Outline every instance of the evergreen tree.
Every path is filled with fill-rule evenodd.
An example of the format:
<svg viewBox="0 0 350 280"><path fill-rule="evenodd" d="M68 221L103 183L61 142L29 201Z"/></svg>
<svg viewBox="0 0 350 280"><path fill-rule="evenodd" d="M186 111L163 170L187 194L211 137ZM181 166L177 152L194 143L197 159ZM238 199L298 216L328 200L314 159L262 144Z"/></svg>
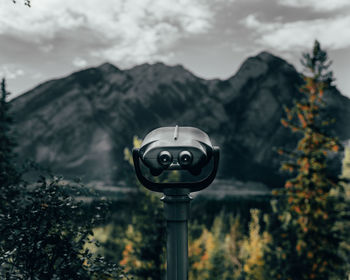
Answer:
<svg viewBox="0 0 350 280"><path fill-rule="evenodd" d="M312 279L345 279L345 263L340 250L340 245L345 237L344 222L346 218L343 189L338 179L327 171L327 158L329 154L338 152L340 146L337 139L328 133L330 121L322 119L322 110L326 105L322 95L330 87L333 80L332 73L329 69L330 63L326 52L322 49L316 40L311 54L304 54L302 63L305 68L303 77L304 83L299 90L302 97L295 104L293 108L285 108L287 118L280 120L283 125L300 134L302 137L294 151L290 153L280 150L280 154L287 154L289 159L281 168L291 172L297 176L286 181L284 189L275 192L279 197L279 201L274 206L275 215L271 217L270 226L272 241L265 255L266 271L266 279L291 279L295 280Z"/></svg>
<svg viewBox="0 0 350 280"><path fill-rule="evenodd" d="M7 100L9 94L6 89L6 84L5 79L2 79L1 84L0 109L0 197L1 201L0 206L0 213L10 206L9 202L14 199L18 191L17 186L20 180L20 176L16 169L16 167L14 163L15 157L13 150L16 145L15 141L11 135L11 129L12 119L9 113L10 106Z"/></svg>

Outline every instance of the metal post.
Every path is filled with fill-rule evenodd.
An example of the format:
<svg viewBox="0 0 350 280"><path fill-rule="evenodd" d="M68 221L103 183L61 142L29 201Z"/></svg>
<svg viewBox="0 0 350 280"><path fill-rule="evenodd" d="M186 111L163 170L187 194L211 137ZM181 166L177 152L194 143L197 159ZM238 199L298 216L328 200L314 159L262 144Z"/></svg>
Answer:
<svg viewBox="0 0 350 280"><path fill-rule="evenodd" d="M164 189L164 196L162 199L164 203L164 212L167 223L167 265L166 280L188 280L188 223L191 197L189 195L189 189L183 188L179 188L175 189Z"/></svg>

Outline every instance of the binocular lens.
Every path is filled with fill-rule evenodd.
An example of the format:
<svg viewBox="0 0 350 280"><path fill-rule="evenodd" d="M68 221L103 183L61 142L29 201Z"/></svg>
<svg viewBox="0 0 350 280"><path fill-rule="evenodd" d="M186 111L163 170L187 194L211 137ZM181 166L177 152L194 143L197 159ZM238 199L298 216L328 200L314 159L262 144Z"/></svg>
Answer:
<svg viewBox="0 0 350 280"><path fill-rule="evenodd" d="M159 153L158 158L159 163L164 166L169 166L171 164L172 160L172 155L167 151L163 151Z"/></svg>
<svg viewBox="0 0 350 280"><path fill-rule="evenodd" d="M188 151L182 151L179 155L179 162L181 166L189 166L192 162L192 158L193 160L192 154Z"/></svg>

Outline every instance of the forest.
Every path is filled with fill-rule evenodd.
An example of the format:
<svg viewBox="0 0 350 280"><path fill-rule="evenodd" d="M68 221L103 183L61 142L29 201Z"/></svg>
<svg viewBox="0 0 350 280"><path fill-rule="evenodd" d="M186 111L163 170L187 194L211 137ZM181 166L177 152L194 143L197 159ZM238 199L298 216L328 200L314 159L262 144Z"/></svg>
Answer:
<svg viewBox="0 0 350 280"><path fill-rule="evenodd" d="M322 113L327 104L323 96L334 80L327 53L316 40L313 49L302 56L303 71L302 76L304 84L296 90L303 96L290 107L285 106L285 115L281 120L281 126L288 128L300 138L293 150L276 149L281 158L281 170L289 174L283 188L275 188L270 195L253 198L232 198L217 200L195 199L192 203L191 218L189 228L189 279L194 280L243 280L281 279L285 280L328 279L336 280L349 278L350 236L349 204L350 198L350 148L339 141L329 130L334 121L331 116L325 117ZM159 196L143 188L132 173L126 175L128 184L136 190L124 200L112 201L97 198L90 202L85 202L76 198L94 193L80 181L67 181L34 162L18 162L16 152L16 132L12 130L13 124L5 81L2 79L0 109L0 279L112 279L159 280L164 279L166 267L165 252L166 234L162 203ZM340 153L344 154L341 175L334 175L328 168L329 158ZM125 161L132 165L131 149L124 148ZM174 172L162 180L177 181L179 174ZM139 147L142 142L135 136L132 146Z"/></svg>

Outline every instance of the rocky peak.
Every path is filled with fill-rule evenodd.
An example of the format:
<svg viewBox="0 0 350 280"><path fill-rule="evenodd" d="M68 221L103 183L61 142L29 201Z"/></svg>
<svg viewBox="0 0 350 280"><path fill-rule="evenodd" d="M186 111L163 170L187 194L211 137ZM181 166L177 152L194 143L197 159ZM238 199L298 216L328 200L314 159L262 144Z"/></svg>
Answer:
<svg viewBox="0 0 350 280"><path fill-rule="evenodd" d="M195 76L191 72L179 65L171 66L166 65L161 62L156 62L158 63L150 64L146 63L132 68L125 71L130 75L131 75L136 82L143 81L149 81L161 83L167 83L173 81L178 81L182 82L186 80L192 80Z"/></svg>
<svg viewBox="0 0 350 280"><path fill-rule="evenodd" d="M177 124L195 126L209 133L214 142L221 147L223 151L219 176L223 178L237 178L241 180L258 181L274 187L280 184L283 177L279 172L280 161L273 147L295 147L297 138L279 124L283 113L283 105L292 103L296 93L295 89L300 83L300 78L294 67L283 60L266 52L262 52L256 56L248 58L233 77L222 81L218 80L206 81L197 77L179 65L170 66L160 63L139 65L127 70L121 70L109 63L74 73L64 78L47 82L14 100L12 107L16 122L16 131L19 143L18 152L24 158L31 158L50 167L55 171L66 176L82 176L85 182L98 181L110 184L120 181L133 170L123 159L123 149L130 146L135 135L142 137L151 130L157 127ZM330 112L338 120L335 132L342 140L350 138L350 100L340 94L329 95Z"/></svg>
<svg viewBox="0 0 350 280"><path fill-rule="evenodd" d="M107 73L110 72L121 72L121 70L114 65L110 63L106 62L107 63L104 63L97 67L99 70Z"/></svg>

